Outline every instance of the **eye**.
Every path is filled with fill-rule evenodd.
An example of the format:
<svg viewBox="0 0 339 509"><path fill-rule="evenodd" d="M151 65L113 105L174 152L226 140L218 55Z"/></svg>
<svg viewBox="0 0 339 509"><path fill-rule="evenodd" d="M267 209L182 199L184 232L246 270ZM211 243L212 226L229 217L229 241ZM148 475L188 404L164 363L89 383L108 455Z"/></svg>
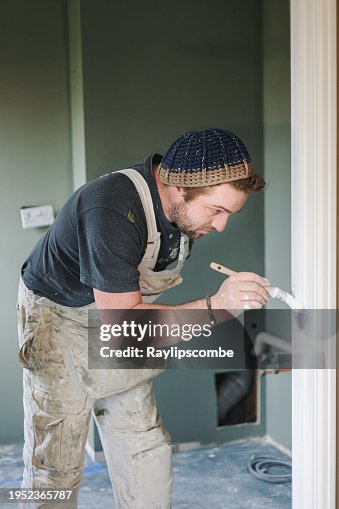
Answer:
<svg viewBox="0 0 339 509"><path fill-rule="evenodd" d="M209 211L211 215L217 215L221 213L222 211L222 210L211 207L209 207Z"/></svg>

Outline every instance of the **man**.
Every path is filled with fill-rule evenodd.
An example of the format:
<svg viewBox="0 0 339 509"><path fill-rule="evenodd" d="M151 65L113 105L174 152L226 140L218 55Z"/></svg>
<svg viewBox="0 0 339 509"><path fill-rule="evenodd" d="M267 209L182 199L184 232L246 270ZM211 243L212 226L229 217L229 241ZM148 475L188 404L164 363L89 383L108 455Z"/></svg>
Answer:
<svg viewBox="0 0 339 509"><path fill-rule="evenodd" d="M171 495L171 449L156 409L150 378L160 371L142 370L89 370L83 353L86 345L87 310L95 305L98 309L123 309L172 308L151 303L163 291L181 282L180 271L193 241L215 230L222 233L230 216L241 211L250 193L264 188L263 179L254 173L247 150L241 140L230 132L220 129L187 132L174 142L163 158L157 153L126 171L111 173L88 183L74 193L58 214L55 222L40 240L23 266L18 303L19 319L20 359L24 367L25 438L24 455L25 466L23 488L79 488L90 413L93 408L105 454L118 508L169 508ZM206 321L214 319L213 309L227 309L260 308L268 299L268 281L253 273L239 273L226 280L214 295L179 305L174 309L206 309ZM178 264L172 270L166 267L176 260Z"/></svg>

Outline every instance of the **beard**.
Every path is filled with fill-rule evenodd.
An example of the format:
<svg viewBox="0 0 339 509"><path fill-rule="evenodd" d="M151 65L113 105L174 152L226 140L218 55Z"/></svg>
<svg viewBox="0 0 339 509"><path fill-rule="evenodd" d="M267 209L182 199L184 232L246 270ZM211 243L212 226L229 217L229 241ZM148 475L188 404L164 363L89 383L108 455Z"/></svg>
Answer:
<svg viewBox="0 0 339 509"><path fill-rule="evenodd" d="M197 239L203 236L205 233L199 233L200 230L206 230L206 234L208 231L212 231L212 227L205 225L197 225L191 221L188 215L189 208L187 202L183 201L179 203L172 203L169 208L170 220L171 223L175 223L179 230L186 235L191 239Z"/></svg>

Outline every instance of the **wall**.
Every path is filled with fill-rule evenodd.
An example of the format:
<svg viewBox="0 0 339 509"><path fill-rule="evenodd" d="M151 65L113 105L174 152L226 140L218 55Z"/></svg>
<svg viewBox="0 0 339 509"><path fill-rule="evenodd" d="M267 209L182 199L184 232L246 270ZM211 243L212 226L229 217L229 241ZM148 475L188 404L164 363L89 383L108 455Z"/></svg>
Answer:
<svg viewBox="0 0 339 509"><path fill-rule="evenodd" d="M219 126L231 128L245 139L259 169L262 163L261 144L262 140L261 123L262 108L261 97L261 11L256 0L241 0L234 2L212 0L206 4L198 4L192 0L184 2L176 0L166 9L154 0L143 3L126 4L103 0L97 1L81 0L82 21L87 173L90 180L108 169L114 170L139 160L152 151L164 151L173 140L185 130Z"/></svg>
<svg viewBox="0 0 339 509"><path fill-rule="evenodd" d="M2 324L2 350L0 360L0 403L1 407L0 436L1 443L22 439L22 370L17 359L17 331L15 305L20 268L25 258L42 233L43 229L22 230L19 211L21 206L52 204L56 212L71 192L72 186L69 123L68 72L66 1L52 0L53 1L37 0L27 2L22 0L2 0L1 5L0 32L0 136L1 140L0 161L1 184L0 189L0 205L1 253L0 278L2 289L0 296Z"/></svg>
<svg viewBox="0 0 339 509"><path fill-rule="evenodd" d="M265 273L273 285L291 292L291 199L290 136L290 31L289 0L264 0L263 33L263 86L264 154L265 180L269 183L265 193L265 219L264 223L265 241ZM266 432L286 447L291 448L291 373L280 374L266 376ZM283 321L275 318L274 323L269 319L266 328L271 332L289 338L289 331ZM279 301L270 301L269 308L274 309L287 308Z"/></svg>

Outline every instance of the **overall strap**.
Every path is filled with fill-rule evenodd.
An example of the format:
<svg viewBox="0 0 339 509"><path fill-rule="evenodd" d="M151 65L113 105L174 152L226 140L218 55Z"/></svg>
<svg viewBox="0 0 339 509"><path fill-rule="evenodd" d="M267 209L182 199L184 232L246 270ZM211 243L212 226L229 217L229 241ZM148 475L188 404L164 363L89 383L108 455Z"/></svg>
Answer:
<svg viewBox="0 0 339 509"><path fill-rule="evenodd" d="M148 234L146 251L141 264L151 269L153 269L156 263L160 247L160 234L157 230L156 220L153 205L151 194L147 183L141 174L137 171L131 168L117 171L124 174L130 178L139 194L147 223L147 228Z"/></svg>

